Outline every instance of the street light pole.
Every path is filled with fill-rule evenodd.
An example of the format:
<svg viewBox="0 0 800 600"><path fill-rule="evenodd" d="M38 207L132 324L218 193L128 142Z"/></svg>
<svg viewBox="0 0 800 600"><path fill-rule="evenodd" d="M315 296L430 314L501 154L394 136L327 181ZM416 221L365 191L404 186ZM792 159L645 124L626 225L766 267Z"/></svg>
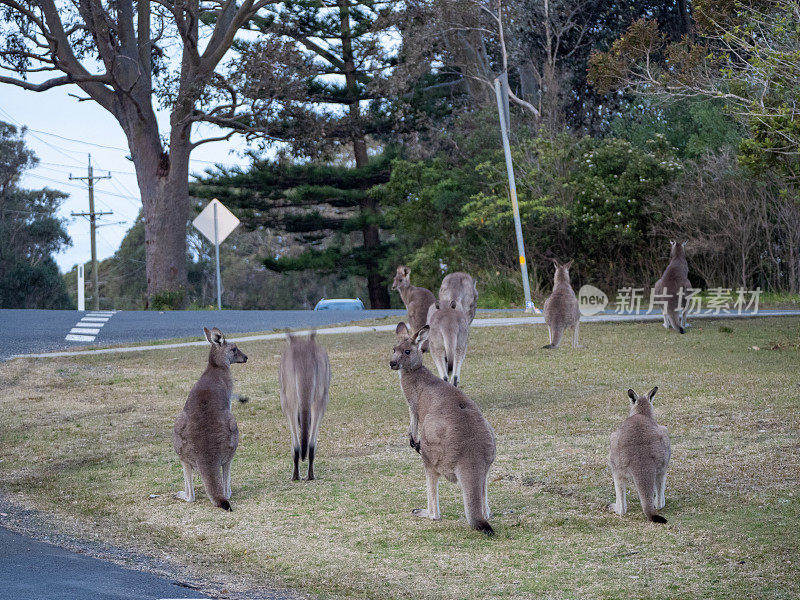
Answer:
<svg viewBox="0 0 800 600"><path fill-rule="evenodd" d="M525 312L534 312L534 307L531 297L523 238L517 198L515 179L509 141L510 117L508 102L508 85L507 72L495 79L494 84L499 115L501 135L505 157L509 187L509 191L512 207L523 287L525 304Z"/></svg>

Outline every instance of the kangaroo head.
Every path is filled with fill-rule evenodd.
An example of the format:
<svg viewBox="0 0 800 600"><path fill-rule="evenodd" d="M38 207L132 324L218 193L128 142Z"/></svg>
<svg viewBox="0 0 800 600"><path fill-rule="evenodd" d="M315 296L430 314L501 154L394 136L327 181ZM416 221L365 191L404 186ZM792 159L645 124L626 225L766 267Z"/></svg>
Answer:
<svg viewBox="0 0 800 600"><path fill-rule="evenodd" d="M393 353L389 365L392 370L414 370L422 366L422 352L420 348L421 344L428 339L430 328L428 325L423 326L415 335L411 336L406 324L401 322L397 326L396 331L397 343L393 349Z"/></svg>
<svg viewBox="0 0 800 600"><path fill-rule="evenodd" d="M670 255L670 259L673 259L677 257L685 257L685 248L688 240L681 243L677 243L676 241L670 241L671 248Z"/></svg>
<svg viewBox="0 0 800 600"><path fill-rule="evenodd" d="M215 327L210 330L204 327L204 331L206 338L211 344L211 348L209 356L209 363L215 366L222 367L226 367L233 363L243 363L247 362L247 356L239 350L236 344L227 343L223 333L219 329Z"/></svg>
<svg viewBox="0 0 800 600"><path fill-rule="evenodd" d="M569 269L573 263L573 259L564 264L559 263L558 259L552 259L556 269L554 277L554 282L564 282L569 284L570 280Z"/></svg>
<svg viewBox="0 0 800 600"><path fill-rule="evenodd" d="M659 387L655 387L645 395L639 396L631 388L627 392L631 402L630 416L641 414L655 419L655 415L652 404L652 401Z"/></svg>
<svg viewBox="0 0 800 600"><path fill-rule="evenodd" d="M396 290L407 285L410 285L410 270L407 266L401 265L397 267L396 274L393 281L391 288L392 290Z"/></svg>

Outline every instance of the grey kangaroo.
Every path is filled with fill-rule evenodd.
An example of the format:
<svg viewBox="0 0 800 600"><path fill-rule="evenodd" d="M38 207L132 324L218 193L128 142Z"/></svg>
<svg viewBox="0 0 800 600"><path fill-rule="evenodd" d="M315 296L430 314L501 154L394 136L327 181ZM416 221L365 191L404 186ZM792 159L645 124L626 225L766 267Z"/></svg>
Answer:
<svg viewBox="0 0 800 600"><path fill-rule="evenodd" d="M231 464L238 445L239 435L236 420L231 410L233 380L230 371L230 363L247 363L247 357L233 344L227 342L220 330L215 327L210 331L204 327L205 337L211 344L207 368L190 392L183 409L176 418L172 436L174 448L181 461L184 475L185 490L179 492L174 496L192 503L195 499L193 480L193 470L198 470L208 496L215 506L231 511L230 499L231 495L230 476Z"/></svg>
<svg viewBox="0 0 800 600"><path fill-rule="evenodd" d="M655 512L665 506L665 489L667 470L671 454L670 440L667 428L659 425L656 421L652 400L659 388L655 387L645 396L638 396L631 388L627 392L631 402L630 415L611 436L610 443L609 463L615 487L616 501L608 507L621 516L627 512L626 491L626 480L632 480L637 490L644 514L651 522L663 524L668 521Z"/></svg>
<svg viewBox="0 0 800 600"><path fill-rule="evenodd" d="M412 335L403 322L396 327L396 342L390 362L391 369L400 371L401 386L409 406L410 418L409 443L422 457L426 475L427 509L414 509L413 514L435 520L441 520L438 498L438 479L443 476L461 487L467 520L471 527L492 536L494 532L488 521L491 515L488 504L488 473L496 454L494 432L477 405L460 390L432 374L423 364L420 345L428 336L430 329L427 325Z"/></svg>
<svg viewBox="0 0 800 600"><path fill-rule="evenodd" d="M428 289L411 285L410 278L410 269L406 266L401 265L397 267L396 274L392 286L392 290L398 291L407 310L411 327L414 332L418 331L426 322L429 308L436 300L434 294Z"/></svg>
<svg viewBox="0 0 800 600"><path fill-rule="evenodd" d="M281 360L279 377L281 406L289 425L292 445L293 467L292 480L299 480L299 460L308 458L308 480L314 480L314 462L319 426L328 405L331 373L327 351L315 342L315 331L306 339L300 339L287 334L288 345L284 349Z"/></svg>
<svg viewBox="0 0 800 600"><path fill-rule="evenodd" d="M682 334L685 333L686 323L686 313L688 309L687 297L691 289L691 284L688 279L688 264L685 253L686 242L679 244L671 240L670 262L661 277L654 286L654 295L660 298L664 319L664 327L668 329L671 327Z"/></svg>
<svg viewBox="0 0 800 600"><path fill-rule="evenodd" d="M569 269L574 261L562 265L557 260L553 259L556 268L552 293L543 304L544 319L549 331L549 343L542 348L549 349L558 348L565 330L569 327L573 327L573 337L572 344L573 348L579 347L578 338L580 313L578 301L570 283Z"/></svg>
<svg viewBox="0 0 800 600"><path fill-rule="evenodd" d="M430 330L428 341L430 352L440 377L445 381L451 381L456 388L460 379L461 370L466 354L469 332L469 323L467 314L457 308L457 303L454 299L449 306L442 306L437 302L430 313L428 318ZM425 346L421 349L425 351Z"/></svg>
<svg viewBox="0 0 800 600"><path fill-rule="evenodd" d="M439 292L439 301L441 306L449 306L452 301L456 301L459 308L467 313L469 325L471 324L475 316L477 305L478 293L475 280L469 274L462 272L448 274L443 280Z"/></svg>

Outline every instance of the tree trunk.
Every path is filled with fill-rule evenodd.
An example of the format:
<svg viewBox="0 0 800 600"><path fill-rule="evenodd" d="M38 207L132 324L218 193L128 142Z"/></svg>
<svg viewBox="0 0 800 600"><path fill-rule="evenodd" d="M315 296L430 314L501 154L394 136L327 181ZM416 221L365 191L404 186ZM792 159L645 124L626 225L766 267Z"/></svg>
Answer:
<svg viewBox="0 0 800 600"><path fill-rule="evenodd" d="M368 166L367 145L361 121L358 96L357 77L353 53L348 0L339 0L339 7L341 22L341 29L343 68L348 91L353 97L349 110L353 133L353 148L356 167L361 168ZM377 224L369 223L369 219L365 219L362 229L363 247L367 250L365 262L370 309L385 309L390 307L390 299L386 283L380 273L376 254L380 247L380 232ZM378 207L375 199L366 194L360 202L360 212L364 215L376 215Z"/></svg>
<svg viewBox="0 0 800 600"><path fill-rule="evenodd" d="M188 185L189 140L173 131L171 149L171 154L163 150L158 135L157 124L143 123L128 135L142 200L144 215L148 308L156 296L174 308L181 308L185 305L188 281L187 274L186 226L189 212ZM170 297L163 295L171 291Z"/></svg>

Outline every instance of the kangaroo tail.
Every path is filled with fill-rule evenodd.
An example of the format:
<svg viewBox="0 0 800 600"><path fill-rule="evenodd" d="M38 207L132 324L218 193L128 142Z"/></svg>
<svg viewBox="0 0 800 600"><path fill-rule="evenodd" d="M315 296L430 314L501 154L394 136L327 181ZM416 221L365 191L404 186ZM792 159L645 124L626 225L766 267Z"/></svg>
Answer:
<svg viewBox="0 0 800 600"><path fill-rule="evenodd" d="M683 335L685 333L684 329L681 325L676 309L667 309L667 317L669 322L673 329L674 329Z"/></svg>
<svg viewBox="0 0 800 600"><path fill-rule="evenodd" d="M231 505L225 497L223 490L221 471L221 467L207 464L197 466L207 494L214 505L227 511L232 511Z"/></svg>
<svg viewBox="0 0 800 600"><path fill-rule="evenodd" d="M442 335L445 352L445 357L447 373L448 377L453 373L454 365L454 357L455 353L454 342L446 332L443 332L443 337Z"/></svg>
<svg viewBox="0 0 800 600"><path fill-rule="evenodd" d="M484 509L486 505L484 482L478 477L470 476L459 482L461 482L466 517L469 524L472 528L490 536L494 535L494 530L485 518Z"/></svg>
<svg viewBox="0 0 800 600"><path fill-rule="evenodd" d="M634 483L636 486L643 512L648 519L652 522L662 524L666 524L667 520L656 512L654 504L655 477L642 476L634 477Z"/></svg>
<svg viewBox="0 0 800 600"><path fill-rule="evenodd" d="M559 326L551 326L550 330L552 334L552 340L550 344L543 346L543 349L554 349L559 347L564 331L567 328Z"/></svg>

